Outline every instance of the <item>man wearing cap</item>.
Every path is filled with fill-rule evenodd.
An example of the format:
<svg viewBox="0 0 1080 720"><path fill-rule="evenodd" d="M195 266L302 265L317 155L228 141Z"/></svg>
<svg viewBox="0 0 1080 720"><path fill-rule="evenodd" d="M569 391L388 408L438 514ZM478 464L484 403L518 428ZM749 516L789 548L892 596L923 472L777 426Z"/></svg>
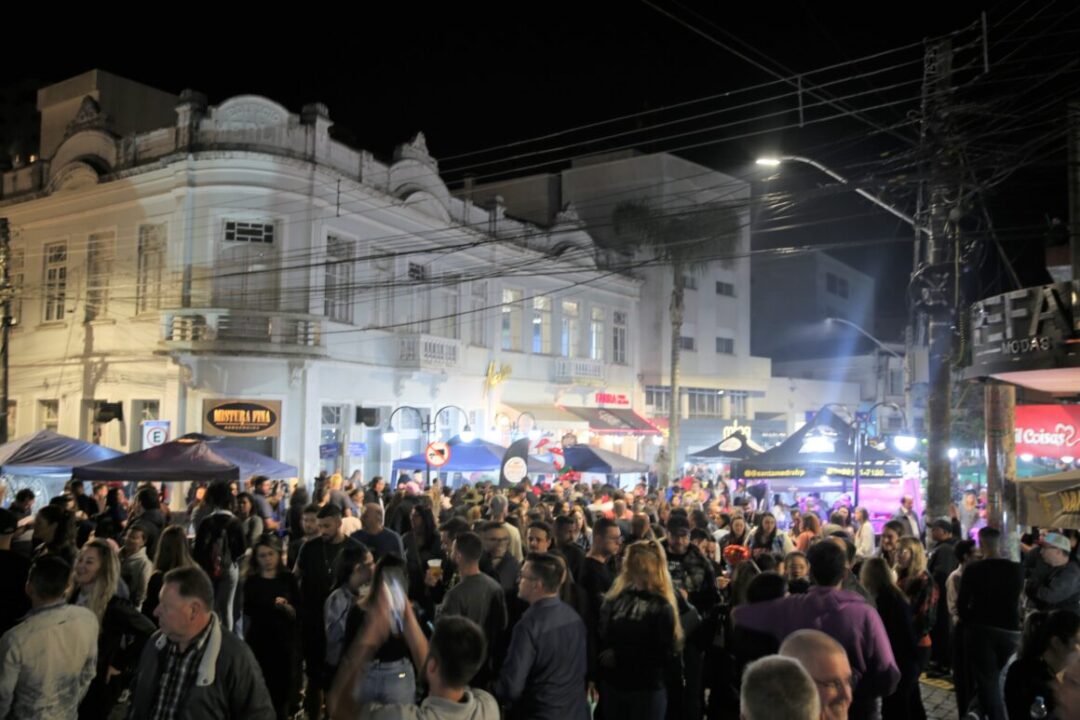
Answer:
<svg viewBox="0 0 1080 720"><path fill-rule="evenodd" d="M4 578L0 585L0 636L15 625L20 618L30 609L29 599L24 591L30 568L30 561L22 555L13 551L11 545L19 523L15 514L6 509L0 509L0 578Z"/></svg>
<svg viewBox="0 0 1080 720"><path fill-rule="evenodd" d="M950 574L959 566L955 552L956 540L953 535L953 524L949 519L939 518L930 525L930 536L933 543L929 553L927 569L938 588L945 588ZM935 623L931 629L932 647L931 663L936 671L945 672L951 664L949 653L949 616L946 592L941 592L938 599Z"/></svg>
<svg viewBox="0 0 1080 720"><path fill-rule="evenodd" d="M687 602L704 618L719 600L715 573L711 563L690 540L690 528L688 520L684 514L671 515L668 524L668 538L661 542L667 555L669 571L674 589ZM702 683L703 663L703 644L708 639L695 637L690 630L684 646L683 653L685 692L681 699L669 692L668 705L676 704L675 716L701 717L703 697ZM676 705L682 702L681 708Z"/></svg>
<svg viewBox="0 0 1080 720"><path fill-rule="evenodd" d="M1056 532L1048 532L1041 542L1040 556L1050 570L1028 581L1025 587L1025 595L1037 609L1047 611L1059 609L1080 613L1080 566L1070 560L1072 547L1068 538Z"/></svg>

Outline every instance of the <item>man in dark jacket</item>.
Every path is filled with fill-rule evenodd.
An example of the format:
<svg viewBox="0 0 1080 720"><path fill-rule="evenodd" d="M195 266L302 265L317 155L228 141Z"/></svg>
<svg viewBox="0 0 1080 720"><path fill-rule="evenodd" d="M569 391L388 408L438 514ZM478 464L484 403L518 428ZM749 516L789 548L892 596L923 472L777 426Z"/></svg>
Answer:
<svg viewBox="0 0 1080 720"><path fill-rule="evenodd" d="M953 523L946 519L937 519L930 526L930 536L934 543L929 553L927 569L939 590L935 624L931 629L932 649L932 664L934 671L946 675L950 666L949 639L950 632L947 594L944 590L949 576L958 566L955 550L956 539L953 533Z"/></svg>
<svg viewBox="0 0 1080 720"><path fill-rule="evenodd" d="M679 595L694 608L700 618L707 618L719 600L715 572L710 561L691 543L689 522L685 515L673 514L668 523L668 538L662 543L667 554L668 566L674 588ZM687 628L687 636L683 651L685 692L681 698L669 690L668 701L677 715L696 718L701 716L704 699L703 682L704 648L712 637L706 637L708 624L704 624L696 634L692 628ZM681 709L676 703L683 702ZM684 615L689 611L683 610Z"/></svg>
<svg viewBox="0 0 1080 720"><path fill-rule="evenodd" d="M513 630L510 646L499 678L495 686L495 694L501 704L509 707L508 718L512 720L586 720L590 717L586 699L586 627L577 612L557 597L563 573L560 561L550 554L529 554L522 569L519 584L519 596L531 605Z"/></svg>
<svg viewBox="0 0 1080 720"><path fill-rule="evenodd" d="M275 720L275 714L260 668L247 645L224 627L213 613L213 592L209 577L198 567L186 567L172 570L165 575L160 602L155 612L161 628L145 646L135 679L129 718L173 717L177 720L229 720L236 719Z"/></svg>

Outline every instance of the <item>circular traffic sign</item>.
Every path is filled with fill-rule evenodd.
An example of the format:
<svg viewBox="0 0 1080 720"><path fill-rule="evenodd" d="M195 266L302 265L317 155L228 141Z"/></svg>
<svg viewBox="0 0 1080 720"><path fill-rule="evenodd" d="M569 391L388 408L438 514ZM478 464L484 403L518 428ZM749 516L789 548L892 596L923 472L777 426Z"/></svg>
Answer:
<svg viewBox="0 0 1080 720"><path fill-rule="evenodd" d="M518 483L526 477L527 473L527 463L525 459L520 457L515 456L508 459L503 466L503 474L508 481L512 483Z"/></svg>
<svg viewBox="0 0 1080 720"><path fill-rule="evenodd" d="M450 447L446 442L437 441L429 444L426 449L425 454L428 464L434 467L440 467L444 465L449 461L451 453Z"/></svg>

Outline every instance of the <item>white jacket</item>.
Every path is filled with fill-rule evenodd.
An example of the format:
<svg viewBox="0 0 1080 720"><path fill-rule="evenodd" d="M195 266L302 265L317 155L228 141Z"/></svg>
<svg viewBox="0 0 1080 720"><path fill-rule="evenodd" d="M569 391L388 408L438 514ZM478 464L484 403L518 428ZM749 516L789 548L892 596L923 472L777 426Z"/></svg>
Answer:
<svg viewBox="0 0 1080 720"><path fill-rule="evenodd" d="M77 717L78 706L96 673L99 626L96 616L88 609L60 601L55 604L35 609L20 623L0 637L0 719L73 720Z"/></svg>

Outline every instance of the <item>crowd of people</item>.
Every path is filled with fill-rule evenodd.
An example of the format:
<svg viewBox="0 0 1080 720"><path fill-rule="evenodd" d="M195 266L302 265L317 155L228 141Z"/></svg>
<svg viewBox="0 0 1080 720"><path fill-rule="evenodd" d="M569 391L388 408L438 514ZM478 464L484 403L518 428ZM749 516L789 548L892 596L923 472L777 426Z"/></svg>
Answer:
<svg viewBox="0 0 1080 720"><path fill-rule="evenodd" d="M19 491L0 515L0 718L301 718L635 719L926 718L918 680L924 674L953 680L959 718L1080 718L1080 569L1076 531L1033 530L1022 538L1022 561L1008 560L999 530L979 525L966 497L952 517L925 520L908 497L877 533L865 508L763 502L744 487L706 479L655 489L644 480L631 490L564 480L502 488L484 482L446 491L417 474L394 483L321 476L311 492L256 478L192 487L185 513L169 513L159 488L147 482L131 490L98 483L88 493L79 481L41 507L31 491Z"/></svg>

